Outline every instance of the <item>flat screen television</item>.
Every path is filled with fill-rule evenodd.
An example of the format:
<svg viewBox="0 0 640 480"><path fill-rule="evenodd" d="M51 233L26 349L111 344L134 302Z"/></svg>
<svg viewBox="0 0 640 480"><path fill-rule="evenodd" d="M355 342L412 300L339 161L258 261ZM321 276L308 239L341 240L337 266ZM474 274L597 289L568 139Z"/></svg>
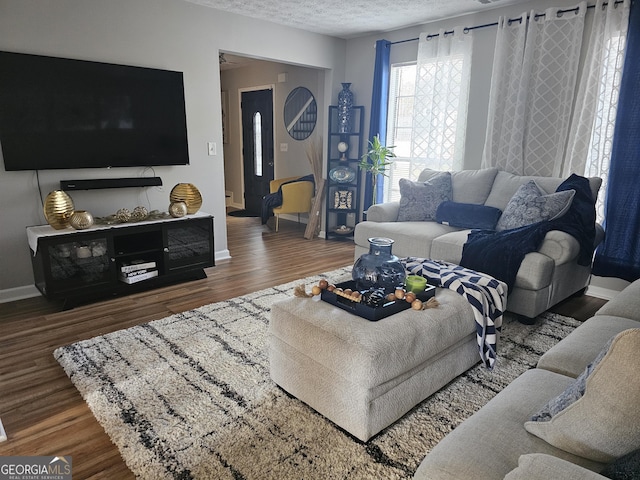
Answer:
<svg viewBox="0 0 640 480"><path fill-rule="evenodd" d="M7 52L0 52L0 145L6 171L113 167L183 165L189 164L183 77L182 72Z"/></svg>

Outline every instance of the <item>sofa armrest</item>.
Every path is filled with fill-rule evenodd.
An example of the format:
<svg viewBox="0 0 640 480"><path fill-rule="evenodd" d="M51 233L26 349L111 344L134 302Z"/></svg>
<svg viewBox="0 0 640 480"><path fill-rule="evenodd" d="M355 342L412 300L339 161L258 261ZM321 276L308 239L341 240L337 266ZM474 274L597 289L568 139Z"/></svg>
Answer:
<svg viewBox="0 0 640 480"><path fill-rule="evenodd" d="M366 216L367 221L380 222L393 222L397 221L399 209L399 201L389 202L370 206L366 213L367 217Z"/></svg>
<svg viewBox="0 0 640 480"><path fill-rule="evenodd" d="M560 265L573 260L577 257L580 251L580 246L578 240L568 233L556 230L551 230L546 235L538 251L538 252L547 256L554 260L556 265Z"/></svg>
<svg viewBox="0 0 640 480"><path fill-rule="evenodd" d="M580 466L554 456L546 454L528 454L519 456L518 467L507 474L503 480L546 480L551 479L574 480L606 480L606 477Z"/></svg>

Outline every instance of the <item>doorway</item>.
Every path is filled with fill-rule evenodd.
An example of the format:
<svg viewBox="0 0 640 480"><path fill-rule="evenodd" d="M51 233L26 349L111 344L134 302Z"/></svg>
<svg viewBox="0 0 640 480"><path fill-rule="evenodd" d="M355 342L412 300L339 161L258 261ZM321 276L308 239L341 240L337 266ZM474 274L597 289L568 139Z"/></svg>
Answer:
<svg viewBox="0 0 640 480"><path fill-rule="evenodd" d="M261 211L262 198L269 193L269 182L274 179L273 100L273 92L270 88L261 90L247 91L241 93L242 143L243 149L244 201L246 211L259 215Z"/></svg>

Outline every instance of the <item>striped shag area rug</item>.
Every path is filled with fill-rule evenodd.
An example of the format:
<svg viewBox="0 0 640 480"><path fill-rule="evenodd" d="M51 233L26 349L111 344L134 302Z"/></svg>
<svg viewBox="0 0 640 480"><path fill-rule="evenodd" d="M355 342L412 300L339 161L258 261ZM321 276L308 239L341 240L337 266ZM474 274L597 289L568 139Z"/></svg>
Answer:
<svg viewBox="0 0 640 480"><path fill-rule="evenodd" d="M533 327L506 317L498 349L498 362L493 372L478 365L420 404L401 419L365 444L357 440L275 385L269 375L267 331L270 307L274 302L291 297L295 286L305 282L308 291L322 277L336 283L350 278L349 267L209 305L131 328L59 348L53 353L120 452L128 467L140 479L396 479L411 478L423 458L437 442L524 371L535 366L539 356L580 324L576 320L554 314L543 314Z"/></svg>

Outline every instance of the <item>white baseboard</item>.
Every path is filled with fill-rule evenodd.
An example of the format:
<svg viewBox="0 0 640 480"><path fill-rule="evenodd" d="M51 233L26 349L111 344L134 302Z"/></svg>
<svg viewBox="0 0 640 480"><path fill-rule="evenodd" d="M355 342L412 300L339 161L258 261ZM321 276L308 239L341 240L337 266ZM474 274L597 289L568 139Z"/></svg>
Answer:
<svg viewBox="0 0 640 480"><path fill-rule="evenodd" d="M230 251L227 249L219 251L216 251L214 256L216 261L231 259Z"/></svg>
<svg viewBox="0 0 640 480"><path fill-rule="evenodd" d="M587 295L606 300L611 300L620 292L616 290L610 289L605 288L597 286L593 286L589 285L585 294Z"/></svg>
<svg viewBox="0 0 640 480"><path fill-rule="evenodd" d="M0 303L5 303L40 296L41 294L34 285L30 285L1 290L0 291Z"/></svg>

